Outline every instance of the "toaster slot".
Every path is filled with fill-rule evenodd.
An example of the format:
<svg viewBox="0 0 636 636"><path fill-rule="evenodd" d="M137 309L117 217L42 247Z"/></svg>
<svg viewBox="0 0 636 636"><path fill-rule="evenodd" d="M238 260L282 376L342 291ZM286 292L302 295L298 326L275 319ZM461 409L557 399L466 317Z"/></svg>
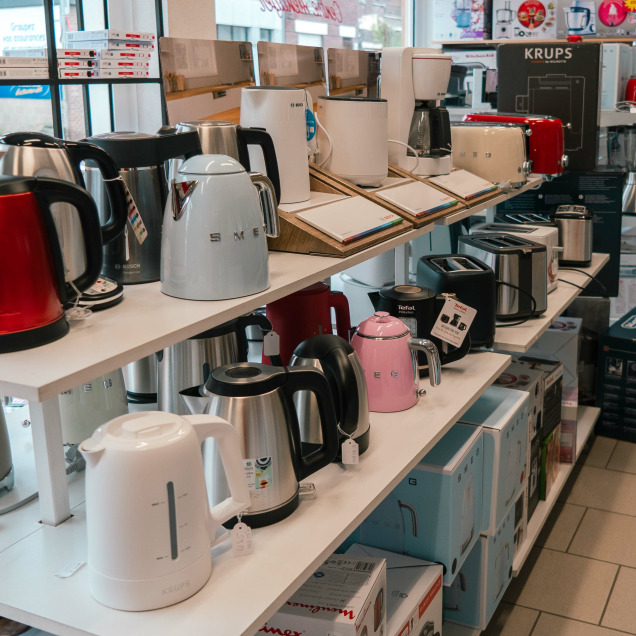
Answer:
<svg viewBox="0 0 636 636"><path fill-rule="evenodd" d="M512 247L525 247L529 244L522 239L520 239L511 235L493 235L491 236L487 236L476 238L475 242L482 246L486 247L490 251L496 251L508 249Z"/></svg>
<svg viewBox="0 0 636 636"><path fill-rule="evenodd" d="M431 259L435 266L443 272L466 271L483 271L483 269L476 263L464 257L448 257L450 258L440 257L440 258Z"/></svg>

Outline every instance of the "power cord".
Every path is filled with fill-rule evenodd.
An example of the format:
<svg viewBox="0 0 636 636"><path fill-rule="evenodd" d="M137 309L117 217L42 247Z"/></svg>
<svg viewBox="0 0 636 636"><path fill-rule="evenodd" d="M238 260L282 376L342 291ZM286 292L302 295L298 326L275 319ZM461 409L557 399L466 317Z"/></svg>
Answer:
<svg viewBox="0 0 636 636"><path fill-rule="evenodd" d="M530 298L532 305L531 313L527 317L522 320L516 322L508 323L496 323L496 327L509 327L518 326L524 324L531 318L535 316L536 312L537 304L535 299L532 294L516 285L503 281L498 280L497 283L506 286L510 287L516 290Z"/></svg>
<svg viewBox="0 0 636 636"><path fill-rule="evenodd" d="M558 281L561 282L569 284L581 290L585 290L586 288L582 286L576 284L570 281L563 279L559 278Z"/></svg>
<svg viewBox="0 0 636 636"><path fill-rule="evenodd" d="M562 267L561 265L560 270L569 271L573 271L584 275L594 282L598 284L602 291L603 297L607 297L607 288L599 279L585 271L584 270L570 267ZM564 282L570 282L568 281L562 281L562 278L557 280Z"/></svg>

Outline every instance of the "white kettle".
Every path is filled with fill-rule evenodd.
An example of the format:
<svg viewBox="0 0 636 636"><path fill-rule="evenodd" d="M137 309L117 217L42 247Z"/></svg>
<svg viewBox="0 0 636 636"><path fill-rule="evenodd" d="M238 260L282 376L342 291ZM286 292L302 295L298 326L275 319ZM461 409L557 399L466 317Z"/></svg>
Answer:
<svg viewBox="0 0 636 636"><path fill-rule="evenodd" d="M161 291L167 295L190 300L221 300L241 297L261 292L269 287L267 236L278 236L278 212L274 187L268 178L258 173L248 174L239 162L226 155L199 155L186 160L179 169L178 178L172 181L171 193L165 209L162 234L161 261Z"/></svg>
<svg viewBox="0 0 636 636"><path fill-rule="evenodd" d="M89 583L92 595L99 602L115 609L137 611L166 607L190 597L202 588L210 577L212 566L209 548L228 536L215 540L216 531L223 523L244 510L251 504L236 431L226 420L210 415L182 416L156 411L123 415L98 428L92 437L82 442L79 448L86 460L86 500ZM204 475L201 445L208 436L216 439L232 496L209 510Z"/></svg>

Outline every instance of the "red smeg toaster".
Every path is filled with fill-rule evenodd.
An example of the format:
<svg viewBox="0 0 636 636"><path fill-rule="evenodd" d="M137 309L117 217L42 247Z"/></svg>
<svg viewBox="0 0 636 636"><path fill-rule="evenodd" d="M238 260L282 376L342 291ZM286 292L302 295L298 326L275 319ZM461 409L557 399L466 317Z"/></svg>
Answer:
<svg viewBox="0 0 636 636"><path fill-rule="evenodd" d="M551 116L535 115L525 115L501 113L471 113L464 116L463 121L470 122L511 123L526 126L526 136L528 152L528 159L533 161L533 172L548 177L554 177L561 174L568 163L568 157L565 155L563 125L560 119Z"/></svg>

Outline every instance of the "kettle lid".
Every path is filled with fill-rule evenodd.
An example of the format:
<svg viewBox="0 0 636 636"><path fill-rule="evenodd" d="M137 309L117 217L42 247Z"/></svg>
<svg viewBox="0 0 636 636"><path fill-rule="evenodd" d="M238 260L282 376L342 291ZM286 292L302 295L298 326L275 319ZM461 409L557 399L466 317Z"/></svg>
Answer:
<svg viewBox="0 0 636 636"><path fill-rule="evenodd" d="M179 174L186 175L192 174L203 175L209 175L232 174L244 172L246 171L239 162L229 156L214 154L205 154L192 157L184 162L179 169Z"/></svg>
<svg viewBox="0 0 636 636"><path fill-rule="evenodd" d="M405 323L399 319L390 315L388 312L378 311L373 315L359 324L356 332L359 336L380 339L386 339L402 337L410 334L410 331Z"/></svg>
<svg viewBox="0 0 636 636"><path fill-rule="evenodd" d="M298 358L309 359L324 359L329 353L335 349L343 349L347 355L354 353L353 347L344 339L334 334L321 334L309 338L299 344L294 350L293 355Z"/></svg>
<svg viewBox="0 0 636 636"><path fill-rule="evenodd" d="M24 146L54 149L62 149L66 146L63 140L38 132L16 132L6 134L0 137L0 144L15 146Z"/></svg>
<svg viewBox="0 0 636 636"><path fill-rule="evenodd" d="M382 288L379 293L382 296L386 298L398 301L409 302L432 299L436 298L436 293L432 290L428 288L415 285L400 285Z"/></svg>
<svg viewBox="0 0 636 636"><path fill-rule="evenodd" d="M243 362L225 365L214 369L209 376L205 384L205 393L231 397L245 397L259 395L273 391L286 383L288 371L284 368L256 363Z"/></svg>
<svg viewBox="0 0 636 636"><path fill-rule="evenodd" d="M20 194L34 191L37 186L37 178L33 177L17 176L0 176L0 196Z"/></svg>

